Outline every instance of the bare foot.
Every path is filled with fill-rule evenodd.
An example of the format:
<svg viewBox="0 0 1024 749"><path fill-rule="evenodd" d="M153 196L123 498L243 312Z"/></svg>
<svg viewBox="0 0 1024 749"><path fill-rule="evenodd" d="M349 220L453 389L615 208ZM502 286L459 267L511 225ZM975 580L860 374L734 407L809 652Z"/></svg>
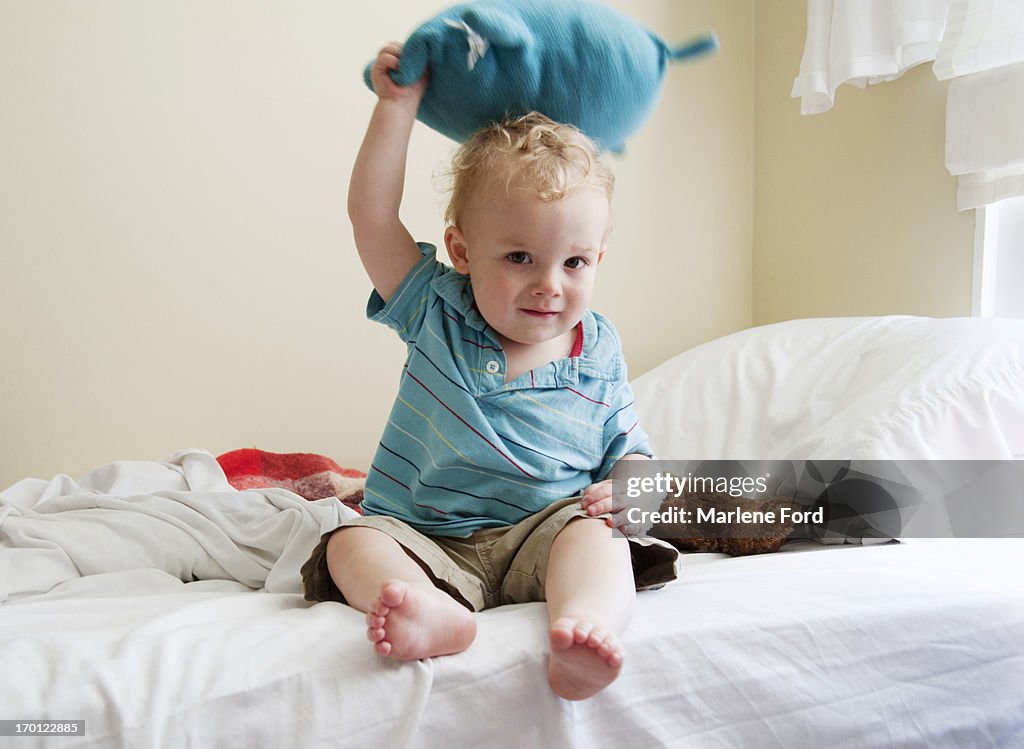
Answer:
<svg viewBox="0 0 1024 749"><path fill-rule="evenodd" d="M557 695L569 700L580 700L589 698L608 686L619 675L624 659L624 652L616 636L591 623L563 617L552 623L549 634L551 647L548 678L550 686Z"/></svg>
<svg viewBox="0 0 1024 749"><path fill-rule="evenodd" d="M473 613L442 591L429 584L410 583L400 580L389 580L382 584L378 598L373 601L366 615L367 635L379 655L405 660L412 660L461 652L471 644L476 634L476 621Z"/></svg>

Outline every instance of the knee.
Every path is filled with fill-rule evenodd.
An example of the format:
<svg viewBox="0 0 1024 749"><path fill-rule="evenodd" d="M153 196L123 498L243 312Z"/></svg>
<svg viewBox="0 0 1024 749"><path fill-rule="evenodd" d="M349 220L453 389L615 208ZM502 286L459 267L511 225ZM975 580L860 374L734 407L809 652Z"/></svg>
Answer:
<svg viewBox="0 0 1024 749"><path fill-rule="evenodd" d="M620 556L626 560L630 558L629 544L626 538L613 532L603 518L576 517L571 520L558 532L552 543L552 549L557 548L568 550L591 550L610 557Z"/></svg>
<svg viewBox="0 0 1024 749"><path fill-rule="evenodd" d="M569 520L556 537L586 539L596 543L607 543L625 541L625 538L615 534L604 518L579 516Z"/></svg>

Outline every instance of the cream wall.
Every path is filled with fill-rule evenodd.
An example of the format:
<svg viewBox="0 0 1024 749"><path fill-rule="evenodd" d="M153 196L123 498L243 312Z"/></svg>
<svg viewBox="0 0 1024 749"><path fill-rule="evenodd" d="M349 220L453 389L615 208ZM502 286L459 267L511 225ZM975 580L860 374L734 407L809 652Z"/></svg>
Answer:
<svg viewBox="0 0 1024 749"><path fill-rule="evenodd" d="M848 85L839 88L834 109L820 115L800 116L799 100L789 98L794 77L799 70L806 32L806 0L774 0L756 3L756 151L753 265L753 316L755 325L800 317L896 314L970 316L974 213L956 211L956 182L943 167L946 83L937 82L929 65L919 66L895 81L861 90Z"/></svg>
<svg viewBox="0 0 1024 749"><path fill-rule="evenodd" d="M420 21L449 2L418 0L352 4L327 1L164 0L0 0L0 463L0 487L26 476L74 475L114 459L154 459L191 445L219 452L244 446L323 453L351 466L367 466L396 387L403 349L391 333L362 317L369 285L356 258L344 210L348 173L374 99L361 83L360 69L386 38L403 38ZM595 305L617 321L634 375L690 345L748 326L752 319L754 85L752 0L621 0L612 2L672 41L709 28L717 30L724 50L716 58L670 69L662 105L617 164L618 189L613 237ZM419 126L413 136L404 218L417 238L440 240L440 197L430 177L451 150L445 139Z"/></svg>
<svg viewBox="0 0 1024 749"><path fill-rule="evenodd" d="M347 465L367 465L394 391L403 351L390 332L363 320L367 283L354 253L343 206L351 163L374 101L357 74L384 39L400 38L447 1L396 0L384 5L313 2L106 0L0 0L0 422L0 487L27 475L75 474L113 459L153 459L190 445L218 452L244 446L325 453ZM720 35L723 50L715 58L671 69L659 109L615 164L618 180L614 231L595 305L617 321L634 376L691 345L749 326L797 317L900 313L969 315L974 214L955 212L955 183L942 166L945 89L924 65L897 81L862 91L843 86L833 111L805 118L789 92L803 52L805 0L620 0L612 2L671 41L710 27ZM451 151L448 140L420 126L413 134L404 218L418 239L439 240L442 197L431 178Z"/></svg>

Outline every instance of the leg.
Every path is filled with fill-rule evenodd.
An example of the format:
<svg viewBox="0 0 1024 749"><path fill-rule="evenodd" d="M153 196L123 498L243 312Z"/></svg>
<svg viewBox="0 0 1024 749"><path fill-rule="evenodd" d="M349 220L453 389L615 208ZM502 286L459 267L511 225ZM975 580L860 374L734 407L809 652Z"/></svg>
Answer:
<svg viewBox="0 0 1024 749"><path fill-rule="evenodd" d="M445 592L437 588L419 565L394 538L373 528L350 526L339 529L329 538L326 554L331 577L351 606L366 613L367 635L378 654L405 660L411 660L461 652L471 644L476 634L476 622L473 614Z"/></svg>
<svg viewBox="0 0 1024 749"><path fill-rule="evenodd" d="M569 522L555 538L551 548L545 585L549 611L551 654L549 665L549 684L558 695L571 700L585 699L600 691L617 678L624 659L624 653L618 639L631 617L635 601L635 589L627 539L614 537L602 518L578 518Z"/></svg>

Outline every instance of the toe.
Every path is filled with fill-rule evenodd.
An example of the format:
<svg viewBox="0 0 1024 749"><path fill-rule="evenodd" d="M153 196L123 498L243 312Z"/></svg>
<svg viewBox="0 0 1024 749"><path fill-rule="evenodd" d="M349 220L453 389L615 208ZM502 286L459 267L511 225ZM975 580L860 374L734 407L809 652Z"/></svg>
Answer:
<svg viewBox="0 0 1024 749"><path fill-rule="evenodd" d="M587 646L595 649L601 646L608 636L608 634L602 627L593 627L585 639Z"/></svg>
<svg viewBox="0 0 1024 749"><path fill-rule="evenodd" d="M579 622L574 629L574 640L578 643L585 643L591 635L594 626L587 622Z"/></svg>
<svg viewBox="0 0 1024 749"><path fill-rule="evenodd" d="M552 648L556 650L563 650L573 646L575 635L573 628L575 623L570 620L564 619L559 619L552 623L549 634L551 642Z"/></svg>
<svg viewBox="0 0 1024 749"><path fill-rule="evenodd" d="M389 608L394 608L400 606L404 601L407 591L407 586L404 582L398 581L391 581L384 584L381 590L379 600L382 605Z"/></svg>

